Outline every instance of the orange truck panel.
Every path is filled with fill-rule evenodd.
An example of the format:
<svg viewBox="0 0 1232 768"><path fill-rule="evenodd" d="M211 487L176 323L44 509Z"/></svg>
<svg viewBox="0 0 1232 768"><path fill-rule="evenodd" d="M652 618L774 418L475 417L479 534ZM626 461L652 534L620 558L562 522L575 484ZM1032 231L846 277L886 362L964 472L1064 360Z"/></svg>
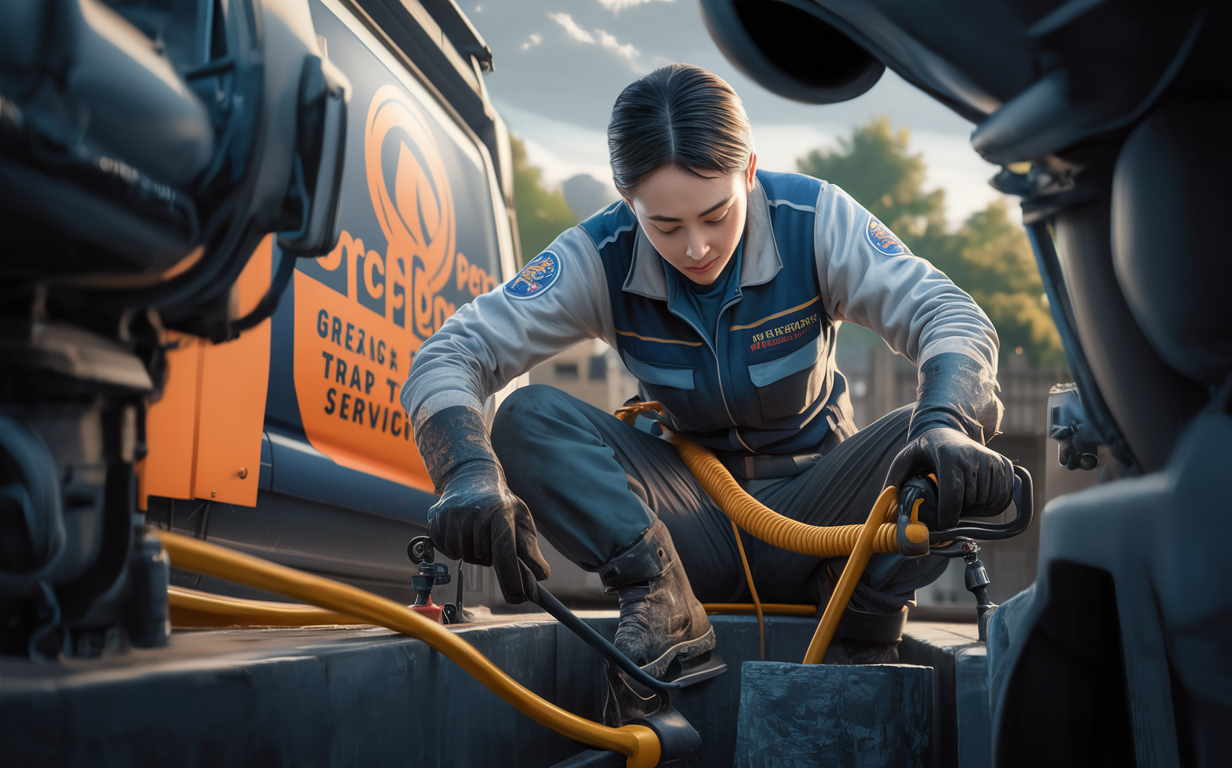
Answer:
<svg viewBox="0 0 1232 768"><path fill-rule="evenodd" d="M161 398L147 409L146 440L149 451L139 467L139 508L146 509L148 495L186 499L192 497L193 477L195 462L197 411L197 394L200 388L199 378L202 346L195 337L172 333L169 340L178 345L167 353L168 373Z"/></svg>
<svg viewBox="0 0 1232 768"><path fill-rule="evenodd" d="M363 137L367 190L379 232L368 229L362 238L345 229L336 248L294 274L294 384L305 434L310 444L336 464L432 493L433 487L416 449L399 395L414 356L423 342L455 311L458 298L466 301L495 287L497 277L459 251L459 213L448 169L428 115L400 86L386 85L377 89L369 104Z"/></svg>
<svg viewBox="0 0 1232 768"><path fill-rule="evenodd" d="M146 433L149 451L140 474L140 507L144 510L149 495L183 499L196 498L246 506L256 505L270 356L270 323L269 319L230 342L218 345L189 336L179 336L180 346L168 354L169 375L162 398L148 409ZM261 242L235 285L236 317L251 311L270 288L272 269L272 235Z"/></svg>

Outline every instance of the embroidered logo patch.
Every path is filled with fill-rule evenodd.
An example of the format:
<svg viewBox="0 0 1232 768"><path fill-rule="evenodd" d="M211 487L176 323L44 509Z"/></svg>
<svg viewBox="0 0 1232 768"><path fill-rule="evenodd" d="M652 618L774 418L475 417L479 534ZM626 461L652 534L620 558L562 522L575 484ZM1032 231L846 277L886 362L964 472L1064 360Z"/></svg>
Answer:
<svg viewBox="0 0 1232 768"><path fill-rule="evenodd" d="M909 251L901 241L874 217L870 215L866 230L866 234L869 242L876 251L888 256L898 256L909 255Z"/></svg>
<svg viewBox="0 0 1232 768"><path fill-rule="evenodd" d="M517 277L505 285L505 292L512 298L522 300L533 298L546 292L559 278L561 271L561 264L557 255L549 251L545 251L526 264Z"/></svg>

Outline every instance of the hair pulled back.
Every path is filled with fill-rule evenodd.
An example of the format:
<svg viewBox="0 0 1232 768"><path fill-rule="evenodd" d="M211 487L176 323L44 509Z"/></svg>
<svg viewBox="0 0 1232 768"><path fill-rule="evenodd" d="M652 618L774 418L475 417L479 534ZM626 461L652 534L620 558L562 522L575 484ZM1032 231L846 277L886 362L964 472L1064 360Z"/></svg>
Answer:
<svg viewBox="0 0 1232 768"><path fill-rule="evenodd" d="M730 174L746 170L753 148L750 125L741 101L732 88L721 78L699 67L683 64L673 64L656 70L627 86L616 100L608 128L608 141L614 184L623 193L630 193L644 177L669 164L701 178L708 178L707 174Z"/></svg>

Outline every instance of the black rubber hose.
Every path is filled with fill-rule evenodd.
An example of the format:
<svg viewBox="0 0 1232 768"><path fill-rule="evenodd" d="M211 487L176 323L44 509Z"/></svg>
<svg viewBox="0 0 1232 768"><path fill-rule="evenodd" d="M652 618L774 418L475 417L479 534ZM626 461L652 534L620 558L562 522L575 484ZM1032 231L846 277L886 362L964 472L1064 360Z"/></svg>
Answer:
<svg viewBox="0 0 1232 768"><path fill-rule="evenodd" d="M537 590L538 596L533 601L587 643L596 649L634 681L661 696L670 697L670 691L682 687L677 683L666 683L652 677L621 652L609 641L571 612L540 584ZM523 562L522 566L524 578L535 579Z"/></svg>
<svg viewBox="0 0 1232 768"><path fill-rule="evenodd" d="M9 543L18 551L29 546L30 569L20 572L0 571L0 593L7 595L24 595L51 572L66 550L67 542L59 480L54 459L42 438L29 426L0 414L0 454L18 474L6 483L0 480L0 501L12 514L19 510L27 537L26 541ZM17 534L16 526L11 526L6 535Z"/></svg>

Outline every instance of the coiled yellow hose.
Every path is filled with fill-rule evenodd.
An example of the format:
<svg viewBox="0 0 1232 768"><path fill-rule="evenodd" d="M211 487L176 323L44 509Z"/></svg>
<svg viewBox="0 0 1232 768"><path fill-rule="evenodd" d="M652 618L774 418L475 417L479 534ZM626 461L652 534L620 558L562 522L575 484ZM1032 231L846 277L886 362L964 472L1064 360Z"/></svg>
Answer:
<svg viewBox="0 0 1232 768"><path fill-rule="evenodd" d="M685 435L673 434L670 441L701 486L735 523L755 537L773 546L793 552L823 558L847 556L852 552L864 526L859 524L822 527L809 525L780 515L759 502L743 490L714 454ZM873 540L873 553L898 553L896 524L884 523L877 528ZM909 524L907 534L927 538L927 527L917 522Z"/></svg>
<svg viewBox="0 0 1232 768"><path fill-rule="evenodd" d="M897 505L897 488L886 488L878 499L864 525L813 526L790 519L766 507L744 491L713 453L686 435L665 430L669 440L701 487L732 521L755 537L773 546L793 552L824 558L848 556L849 560L827 606L804 660L806 664L820 664L856 584L873 553L898 553L897 526L890 521ZM661 403L648 401L630 404L616 411L616 416L631 426L635 425L637 415L644 411L662 412ZM904 533L908 539L917 543L928 540L928 527L915 519L919 506L918 501ZM753 580L746 560L744 565L750 588Z"/></svg>
<svg viewBox="0 0 1232 768"><path fill-rule="evenodd" d="M451 660L503 700L536 721L574 740L602 749L626 755L626 768L652 768L658 764L661 752L659 740L649 727L634 725L612 728L574 715L546 701L508 676L473 647L438 623L426 619L405 606L354 587L303 572L167 531L157 531L157 535L175 567L240 583L310 603L362 621L387 627L425 642Z"/></svg>

